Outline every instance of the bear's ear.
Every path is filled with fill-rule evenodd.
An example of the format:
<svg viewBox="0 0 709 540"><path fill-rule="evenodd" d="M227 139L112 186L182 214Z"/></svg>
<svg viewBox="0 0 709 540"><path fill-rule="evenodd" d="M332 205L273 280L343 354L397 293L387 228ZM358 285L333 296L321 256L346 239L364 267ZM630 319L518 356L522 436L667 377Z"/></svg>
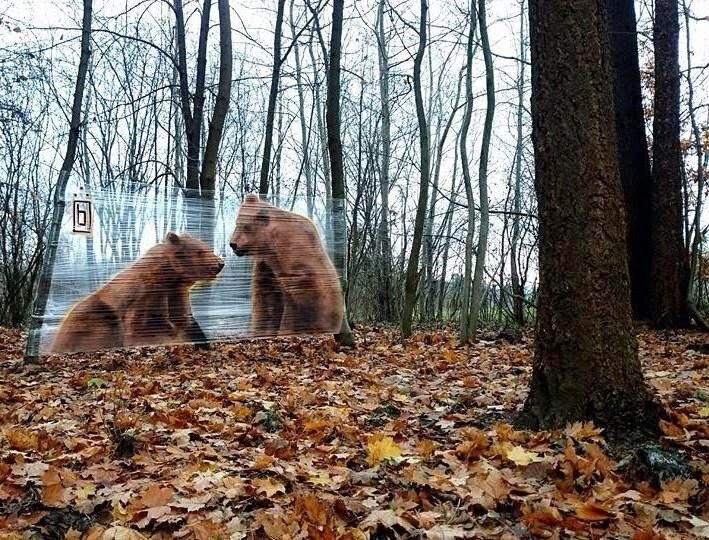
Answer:
<svg viewBox="0 0 709 540"><path fill-rule="evenodd" d="M165 240L167 243L174 244L178 244L180 241L180 237L174 232L171 231L166 234Z"/></svg>
<svg viewBox="0 0 709 540"><path fill-rule="evenodd" d="M261 209L257 214L255 219L257 224L260 226L265 226L269 224L270 218L270 217L267 210L265 209Z"/></svg>
<svg viewBox="0 0 709 540"><path fill-rule="evenodd" d="M259 199L259 195L256 193L247 193L245 197L244 202L257 202L261 199Z"/></svg>

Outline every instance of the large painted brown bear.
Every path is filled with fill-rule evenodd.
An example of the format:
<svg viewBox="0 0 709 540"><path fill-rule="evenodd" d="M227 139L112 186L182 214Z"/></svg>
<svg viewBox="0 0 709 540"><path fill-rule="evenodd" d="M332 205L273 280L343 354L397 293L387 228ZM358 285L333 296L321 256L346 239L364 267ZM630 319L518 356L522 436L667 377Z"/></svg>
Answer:
<svg viewBox="0 0 709 540"><path fill-rule="evenodd" d="M215 278L224 266L224 262L203 242L187 234L179 235L173 232L168 232L163 243L154 246L144 255L97 290L79 301L64 318L54 338L49 352L58 353L188 341L195 343L207 341L192 313L189 290L196 282Z"/></svg>
<svg viewBox="0 0 709 540"><path fill-rule="evenodd" d="M248 194L237 215L236 226L229 244L237 256L252 256L253 268L251 292L252 309L251 316L251 332L257 336L339 332L343 314L343 299L337 273L321 242L319 235L313 223L305 217L273 206L259 199L258 195Z"/></svg>

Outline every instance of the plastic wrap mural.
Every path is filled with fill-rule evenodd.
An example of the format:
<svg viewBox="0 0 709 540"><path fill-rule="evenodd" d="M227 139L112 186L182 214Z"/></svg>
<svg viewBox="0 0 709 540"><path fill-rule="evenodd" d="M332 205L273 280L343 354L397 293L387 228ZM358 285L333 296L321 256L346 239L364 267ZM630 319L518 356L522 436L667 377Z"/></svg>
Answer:
<svg viewBox="0 0 709 540"><path fill-rule="evenodd" d="M267 202L249 194L241 201L235 197L222 197L216 202L189 196L182 189L164 193L148 189L132 193L93 190L90 196L79 193L67 199L45 302L36 303L27 349L29 356L165 344L196 343L284 335L337 333L342 320L343 300L337 273L332 262L335 251L346 246L334 244L333 238L344 238L344 217L319 202L300 199Z"/></svg>

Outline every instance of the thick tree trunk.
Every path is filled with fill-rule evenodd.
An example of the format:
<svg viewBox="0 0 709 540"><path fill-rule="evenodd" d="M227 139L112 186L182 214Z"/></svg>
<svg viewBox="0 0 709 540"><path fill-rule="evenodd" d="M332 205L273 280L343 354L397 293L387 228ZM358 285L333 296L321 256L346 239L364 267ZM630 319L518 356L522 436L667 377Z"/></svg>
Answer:
<svg viewBox="0 0 709 540"><path fill-rule="evenodd" d="M612 88L603 0L530 0L533 138L536 174L535 181L539 211L539 303L532 380L520 421L531 428L555 428L577 420L592 420L605 428L611 436L630 437L634 434L654 434L657 430L657 407L642 375L632 324L625 233L623 193L617 166L614 130L606 129L613 121Z"/></svg>
<svg viewBox="0 0 709 540"><path fill-rule="evenodd" d="M679 105L680 95L680 80L678 50L679 30L677 1L673 0L657 0L655 7L654 37L655 51L655 92L653 134L653 175L654 185L652 201L653 218L652 237L652 318L655 326L663 328L681 327L688 325L687 303L686 303L689 274L687 253L684 242L682 190Z"/></svg>
<svg viewBox="0 0 709 540"><path fill-rule="evenodd" d="M346 195L340 126L340 69L344 0L333 0L333 20L330 47L330 56L327 83L326 119L328 139L328 145L332 183L333 225L333 233L335 245L335 264L341 281L343 296L347 297L346 258L346 236L345 232L346 222L345 216L346 202ZM345 306L341 329L335 337L339 344L350 346L354 346L354 338L349 325L347 311Z"/></svg>
<svg viewBox="0 0 709 540"><path fill-rule="evenodd" d="M408 337L411 333L412 327L413 312L416 302L419 280L419 261L427 204L430 174L430 155L428 127L424 108L421 84L421 67L427 44L427 18L428 6L426 0L421 0L420 7L419 42L413 70L413 83L419 134L420 170L420 179L419 192L411 250L406 271L401 327L403 335Z"/></svg>
<svg viewBox="0 0 709 540"><path fill-rule="evenodd" d="M652 226L652 181L645 129L636 32L636 20L633 0L606 0L613 87L618 164L625 198L627 233L628 259L633 315L637 320L650 318L650 287L651 249L649 232Z"/></svg>
<svg viewBox="0 0 709 540"><path fill-rule="evenodd" d="M273 133L281 67L281 45L282 27L284 12L285 0L278 0L276 24L274 35L274 47L271 80L265 130L264 145L260 175L260 183L259 190L262 195L268 194L269 187L270 162L272 149Z"/></svg>
<svg viewBox="0 0 709 540"><path fill-rule="evenodd" d="M484 290L483 278L485 266L489 225L489 201L487 189L487 174L490 144L495 106L495 96L494 75L492 57L487 30L485 0L478 0L478 13L481 42L485 64L486 80L486 112L483 130L479 166L480 227L476 254L475 269L473 277L469 335L470 339L476 340L481 306Z"/></svg>
<svg viewBox="0 0 709 540"><path fill-rule="evenodd" d="M82 105L91 51L91 37L93 4L92 0L83 0L83 12L81 42L81 46L78 71L74 91L68 137L65 155L59 173L58 181L54 191L53 200L54 206L45 247L45 252L29 327L25 359L28 363L36 363L39 358L39 348L40 332L50 290L53 270L65 207L65 193L67 184L75 163L78 144L81 134Z"/></svg>
<svg viewBox="0 0 709 540"><path fill-rule="evenodd" d="M208 133L204 155L203 165L200 180L201 187L210 199L214 197L216 181L216 169L217 159L226 117L229 109L231 90L232 66L232 48L229 0L218 0L220 39L220 65L218 85L213 114Z"/></svg>

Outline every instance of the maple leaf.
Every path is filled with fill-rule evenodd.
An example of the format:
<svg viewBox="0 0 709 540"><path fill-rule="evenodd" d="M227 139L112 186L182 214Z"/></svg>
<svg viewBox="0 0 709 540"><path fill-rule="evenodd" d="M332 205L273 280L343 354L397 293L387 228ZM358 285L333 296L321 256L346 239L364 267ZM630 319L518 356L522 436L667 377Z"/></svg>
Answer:
<svg viewBox="0 0 709 540"><path fill-rule="evenodd" d="M277 507L272 510L264 510L256 512L254 516L254 521L261 526L268 537L275 540L279 540L291 537L291 531L283 511Z"/></svg>
<svg viewBox="0 0 709 540"><path fill-rule="evenodd" d="M603 430L597 427L591 422L575 422L568 425L564 430L564 434L579 441L600 436Z"/></svg>
<svg viewBox="0 0 709 540"><path fill-rule="evenodd" d="M660 418L659 425L664 435L670 438L685 438L685 432L682 428L671 422L661 419Z"/></svg>
<svg viewBox="0 0 709 540"><path fill-rule="evenodd" d="M257 493L264 493L269 498L273 497L277 493L286 493L285 487L282 483L275 481L269 477L266 478L257 478L252 481L252 485Z"/></svg>
<svg viewBox="0 0 709 540"><path fill-rule="evenodd" d="M36 450L39 443L38 434L22 427L10 427L3 432L5 438L10 448L20 451L29 451Z"/></svg>
<svg viewBox="0 0 709 540"><path fill-rule="evenodd" d="M157 484L153 484L142 493L140 497L140 501L143 506L147 508L164 506L172 500L174 492L172 488L168 487L162 488Z"/></svg>
<svg viewBox="0 0 709 540"><path fill-rule="evenodd" d="M309 493L295 495L295 512L305 517L311 523L317 525L325 525L328 520L328 507L316 495Z"/></svg>
<svg viewBox="0 0 709 540"><path fill-rule="evenodd" d="M518 445L510 446L505 449L505 457L519 466L525 466L537 460L539 456L535 452L530 452Z"/></svg>
<svg viewBox="0 0 709 540"><path fill-rule="evenodd" d="M590 522L611 520L609 519L615 519L615 514L605 507L599 504L591 502L586 502L576 506L574 510L576 517L581 520Z"/></svg>
<svg viewBox="0 0 709 540"><path fill-rule="evenodd" d="M390 436L386 436L382 434L377 434L369 437L366 448L367 452L367 460L370 465L375 465L385 460L396 458L401 456L401 450Z"/></svg>
<svg viewBox="0 0 709 540"><path fill-rule="evenodd" d="M452 540L460 538L470 538L470 532L460 527L454 527L447 525L437 525L425 531L426 533L426 538L432 540Z"/></svg>
<svg viewBox="0 0 709 540"><path fill-rule="evenodd" d="M68 496L67 491L62 484L62 481L59 472L54 468L51 467L45 471L42 477L42 501L45 505L55 507L60 507L64 505L68 502Z"/></svg>
<svg viewBox="0 0 709 540"><path fill-rule="evenodd" d="M397 526L402 528L407 532L413 531L413 526L407 521L397 514L392 510L389 509L385 510L376 510L372 512L360 523L359 528L366 530L376 530L380 525L386 528L391 529Z"/></svg>
<svg viewBox="0 0 709 540"><path fill-rule="evenodd" d="M460 431L464 439L463 442L456 447L455 453L462 459L468 460L480 457L490 445L489 437L482 430L475 428L466 428Z"/></svg>
<svg viewBox="0 0 709 540"><path fill-rule="evenodd" d="M147 540L147 538L136 530L121 526L115 526L103 532L102 540Z"/></svg>
<svg viewBox="0 0 709 540"><path fill-rule="evenodd" d="M675 478L662 484L662 490L659 495L659 499L661 502L670 504L681 501L684 502L698 490L698 482L693 479Z"/></svg>
<svg viewBox="0 0 709 540"><path fill-rule="evenodd" d="M191 531L196 540L211 540L221 538L225 538L225 528L221 523L216 523L210 519L201 519L192 522L185 526L185 529Z"/></svg>

